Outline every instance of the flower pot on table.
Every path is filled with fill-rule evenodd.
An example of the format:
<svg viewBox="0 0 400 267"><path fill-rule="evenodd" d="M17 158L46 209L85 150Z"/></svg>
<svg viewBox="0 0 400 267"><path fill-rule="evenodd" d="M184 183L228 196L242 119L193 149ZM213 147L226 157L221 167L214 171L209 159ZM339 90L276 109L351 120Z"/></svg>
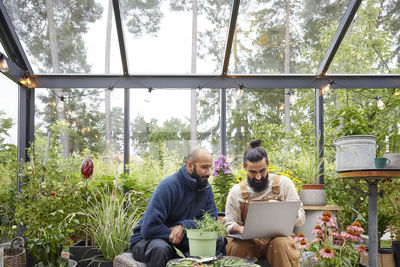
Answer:
<svg viewBox="0 0 400 267"><path fill-rule="evenodd" d="M326 194L324 186L324 184L302 184L302 189L300 193L300 198L304 206L325 206L327 201L326 198Z"/></svg>

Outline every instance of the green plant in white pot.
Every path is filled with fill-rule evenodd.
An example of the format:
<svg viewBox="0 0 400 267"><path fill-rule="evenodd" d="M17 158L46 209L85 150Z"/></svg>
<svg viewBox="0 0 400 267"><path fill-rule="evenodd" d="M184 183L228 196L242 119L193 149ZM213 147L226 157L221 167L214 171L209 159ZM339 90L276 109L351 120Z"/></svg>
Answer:
<svg viewBox="0 0 400 267"><path fill-rule="evenodd" d="M197 226L193 229L185 229L189 243L189 251L191 256L216 256L216 249L217 239L219 235L225 238L226 234L226 231L222 224L217 220L211 216L209 212L204 212L202 221L194 220Z"/></svg>
<svg viewBox="0 0 400 267"><path fill-rule="evenodd" d="M307 149L301 146L301 155L297 158L295 170L294 172L299 178L302 182L302 189L300 193L300 197L302 201L305 206L322 206L326 205L326 195L325 191L324 184L318 184L319 177L321 176L320 170L323 164L323 160L320 156L320 151L316 145L314 147Z"/></svg>

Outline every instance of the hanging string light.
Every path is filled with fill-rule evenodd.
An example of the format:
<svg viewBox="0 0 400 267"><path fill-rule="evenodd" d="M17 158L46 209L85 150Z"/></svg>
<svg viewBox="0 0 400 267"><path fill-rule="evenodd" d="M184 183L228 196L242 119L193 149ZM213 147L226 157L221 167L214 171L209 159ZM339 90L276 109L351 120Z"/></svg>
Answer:
<svg viewBox="0 0 400 267"><path fill-rule="evenodd" d="M28 88L33 88L33 84L28 74L26 72L25 74L19 81L22 85Z"/></svg>
<svg viewBox="0 0 400 267"><path fill-rule="evenodd" d="M297 100L294 94L294 91L293 93L290 89L287 93L289 96L289 101L291 106L292 104L292 106L296 104L297 102Z"/></svg>
<svg viewBox="0 0 400 267"><path fill-rule="evenodd" d="M377 107L380 111L381 110L385 109L386 105L385 104L381 99L382 98L378 96L377 98L376 96L377 103Z"/></svg>
<svg viewBox="0 0 400 267"><path fill-rule="evenodd" d="M285 107L284 103L281 103L279 109L281 111L282 111L286 108Z"/></svg>
<svg viewBox="0 0 400 267"><path fill-rule="evenodd" d="M331 79L328 84L322 87L321 90L322 95L324 95L328 93L329 93L331 88L334 83L333 79L332 81Z"/></svg>
<svg viewBox="0 0 400 267"><path fill-rule="evenodd" d="M147 92L145 97L144 100L145 102L149 103L151 100L151 93L153 89L154 88L150 87L148 88L148 92Z"/></svg>
<svg viewBox="0 0 400 267"><path fill-rule="evenodd" d="M0 52L0 70L3 72L8 72L9 68L5 55Z"/></svg>
<svg viewBox="0 0 400 267"><path fill-rule="evenodd" d="M239 87L236 92L236 100L242 99L241 98L243 94L243 91L244 85L242 84L240 84Z"/></svg>
<svg viewBox="0 0 400 267"><path fill-rule="evenodd" d="M62 112L64 111L64 101L58 101L57 107L57 111L61 113Z"/></svg>

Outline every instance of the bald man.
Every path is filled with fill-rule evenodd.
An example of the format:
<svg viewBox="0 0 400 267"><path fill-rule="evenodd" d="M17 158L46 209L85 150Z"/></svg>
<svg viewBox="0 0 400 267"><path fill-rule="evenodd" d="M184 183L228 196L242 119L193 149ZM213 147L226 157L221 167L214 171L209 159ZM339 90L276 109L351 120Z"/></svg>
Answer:
<svg viewBox="0 0 400 267"><path fill-rule="evenodd" d="M172 245L176 247L184 253L188 253L189 249L188 245L188 241L184 233L183 228L195 228L196 224L193 219L201 220L203 215L204 211L209 211L212 216L217 218L217 212L212 189L208 181L213 163L212 155L205 148L197 147L190 150L185 163L178 172L162 180L153 193L150 199L146 210L143 217L133 231L133 234L130 240L130 249L135 260L146 263L146 266L155 267L165 266L168 260L179 257ZM225 250L225 246L220 238L217 243L217 251L224 254Z"/></svg>

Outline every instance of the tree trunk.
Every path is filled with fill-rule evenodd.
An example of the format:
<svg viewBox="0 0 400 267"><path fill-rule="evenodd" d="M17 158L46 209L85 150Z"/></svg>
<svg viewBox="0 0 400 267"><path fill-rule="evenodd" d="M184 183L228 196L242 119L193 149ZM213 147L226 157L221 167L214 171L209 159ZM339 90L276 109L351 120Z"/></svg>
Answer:
<svg viewBox="0 0 400 267"><path fill-rule="evenodd" d="M53 0L46 0L46 5L48 25L49 36L50 42L51 58L53 71L55 73L60 73L60 67L58 53L58 44L54 18L53 4ZM57 120L61 122L66 120L64 102L59 98L64 95L62 88L55 88L56 97L57 115ZM63 156L69 156L69 137L67 129L61 129L60 136L60 142L63 146Z"/></svg>
<svg viewBox="0 0 400 267"><path fill-rule="evenodd" d="M105 73L108 74L110 73L110 53L111 41L112 19L112 15L113 9L112 0L109 0L107 20L106 36L105 57ZM105 93L105 125L106 143L107 153L110 153L112 151L111 140L111 109L110 107L111 103L110 94L110 90L106 90Z"/></svg>
<svg viewBox="0 0 400 267"><path fill-rule="evenodd" d="M191 73L193 74L197 72L196 65L197 67L197 17L198 5L197 0L193 0L192 5L192 42L191 65ZM191 147L198 146L197 131L197 89L193 88L191 91Z"/></svg>
<svg viewBox="0 0 400 267"><path fill-rule="evenodd" d="M286 0L286 7L285 28L285 53L284 72L286 73L290 73L290 0ZM290 93L290 89L286 87L285 92L285 106L284 113L285 111L284 121L284 125L287 131L290 131Z"/></svg>

